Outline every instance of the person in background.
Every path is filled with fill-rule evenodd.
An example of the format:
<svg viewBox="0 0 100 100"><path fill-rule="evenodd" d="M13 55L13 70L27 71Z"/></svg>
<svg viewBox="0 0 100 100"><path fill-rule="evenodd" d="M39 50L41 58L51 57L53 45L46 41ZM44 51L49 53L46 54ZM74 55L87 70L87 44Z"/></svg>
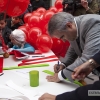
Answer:
<svg viewBox="0 0 100 100"><path fill-rule="evenodd" d="M15 30L11 32L10 37L11 41L13 44L14 45L13 48L12 47L10 51L13 50L17 50L23 52L34 52L35 51L34 47L33 47L28 43L25 41L26 37L24 32L23 31L19 29L15 29Z"/></svg>
<svg viewBox="0 0 100 100"><path fill-rule="evenodd" d="M32 11L32 5L31 2L28 6L27 10L29 10L27 11L31 13Z"/></svg>
<svg viewBox="0 0 100 100"><path fill-rule="evenodd" d="M69 3L70 4L65 3L64 5L64 9L62 9L66 12L69 12L70 13L74 16L77 16L87 14L99 14L99 8L98 1L96 0L81 0L81 2L81 4L77 3L76 4L76 5L72 7L73 6ZM65 1L67 0L63 0ZM79 2L80 0L78 0ZM70 6L71 6L71 7L70 8ZM77 0L76 0L76 1L77 1Z"/></svg>
<svg viewBox="0 0 100 100"><path fill-rule="evenodd" d="M31 5L32 3L32 2L35 0L30 0Z"/></svg>
<svg viewBox="0 0 100 100"><path fill-rule="evenodd" d="M99 16L100 14L100 0L97 0L99 8Z"/></svg>
<svg viewBox="0 0 100 100"><path fill-rule="evenodd" d="M13 45L11 42L10 38L9 37L11 33L12 30L11 29L7 27L7 22L5 18L4 20L4 14L3 12L0 16L0 35L3 39L6 46L7 44L7 47L12 47ZM0 41L0 46L2 46L2 41Z"/></svg>
<svg viewBox="0 0 100 100"><path fill-rule="evenodd" d="M82 64L92 57L94 55L99 51L100 51L100 30L99 26L100 20L100 16L96 14L92 14L92 17L91 14L83 15L75 17L74 18L71 14L64 12L60 12L54 15L53 15L49 22L48 27L48 31L51 37L55 37L63 40L64 41L68 40L70 43L69 49L68 50L64 58L64 59L61 60L61 64L59 64L59 69L57 70L58 63L54 65L54 69L55 73L54 76L47 76L47 79L48 81L57 82L65 80L67 78L71 81L73 82L73 80L71 76L71 72L70 71L66 69L66 67L72 70L73 70L78 66Z"/></svg>
<svg viewBox="0 0 100 100"><path fill-rule="evenodd" d="M32 11L36 10L41 7L45 8L45 2L42 0L36 0L32 1L32 9L33 7Z"/></svg>
<svg viewBox="0 0 100 100"><path fill-rule="evenodd" d="M17 28L23 25L22 16L21 15L16 17L12 17L8 19L7 20L7 25L12 31L16 29L19 29Z"/></svg>
<svg viewBox="0 0 100 100"><path fill-rule="evenodd" d="M100 100L100 93L99 96L89 96L88 93L89 90L96 90L94 91L100 90L100 80L98 81L97 81L93 84L91 84L77 88L76 90L70 92L66 92L58 95L54 95L46 93L41 96L38 100ZM81 65L74 69L74 71L76 72L72 73L72 78L75 79L82 79L86 77L87 75L91 73L91 71L98 67L100 64L100 51L96 54L90 59Z"/></svg>

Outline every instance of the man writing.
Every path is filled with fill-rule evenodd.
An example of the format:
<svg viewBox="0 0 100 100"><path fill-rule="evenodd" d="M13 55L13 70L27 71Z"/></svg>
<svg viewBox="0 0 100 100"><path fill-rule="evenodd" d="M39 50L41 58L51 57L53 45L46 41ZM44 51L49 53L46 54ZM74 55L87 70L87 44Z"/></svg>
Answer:
<svg viewBox="0 0 100 100"><path fill-rule="evenodd" d="M72 77L71 76L71 72L66 69L66 67L67 67L72 70L73 70L78 66L79 66L88 60L99 51L100 51L100 20L100 16L95 14L82 15L74 18L71 14L65 12L61 12L54 15L49 22L48 26L48 30L51 37L56 37L62 39L64 41L68 40L70 42L70 46L65 57L61 62L59 70L56 69L57 65L54 66L55 75L53 76L47 76L47 80L49 81L56 82L62 81L67 78L71 81L73 81Z"/></svg>

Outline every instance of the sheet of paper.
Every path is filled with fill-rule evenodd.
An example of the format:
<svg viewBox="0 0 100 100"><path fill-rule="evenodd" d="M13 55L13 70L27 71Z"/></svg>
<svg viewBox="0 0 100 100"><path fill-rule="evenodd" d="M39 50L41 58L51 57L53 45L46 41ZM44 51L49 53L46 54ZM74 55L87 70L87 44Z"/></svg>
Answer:
<svg viewBox="0 0 100 100"><path fill-rule="evenodd" d="M23 88L17 85L11 80L10 80L6 82L6 85L15 90L21 93L25 96L30 100L32 100L36 97L33 96L35 96L39 93L34 92L33 94L33 92L31 93L30 91L26 90Z"/></svg>
<svg viewBox="0 0 100 100"><path fill-rule="evenodd" d="M12 72L24 78L29 80L29 71L22 69L24 70L18 70L16 71L12 70Z"/></svg>
<svg viewBox="0 0 100 100"><path fill-rule="evenodd" d="M15 96L22 95L22 94L14 90L7 86L3 85L0 84L0 98L10 98Z"/></svg>

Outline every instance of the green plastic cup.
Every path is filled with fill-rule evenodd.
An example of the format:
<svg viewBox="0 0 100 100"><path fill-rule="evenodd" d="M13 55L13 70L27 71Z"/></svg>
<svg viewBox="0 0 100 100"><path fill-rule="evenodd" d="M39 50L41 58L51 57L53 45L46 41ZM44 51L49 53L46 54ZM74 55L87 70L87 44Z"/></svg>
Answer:
<svg viewBox="0 0 100 100"><path fill-rule="evenodd" d="M35 70L33 70L29 72L30 81L30 85L31 87L35 87L39 86L39 71Z"/></svg>

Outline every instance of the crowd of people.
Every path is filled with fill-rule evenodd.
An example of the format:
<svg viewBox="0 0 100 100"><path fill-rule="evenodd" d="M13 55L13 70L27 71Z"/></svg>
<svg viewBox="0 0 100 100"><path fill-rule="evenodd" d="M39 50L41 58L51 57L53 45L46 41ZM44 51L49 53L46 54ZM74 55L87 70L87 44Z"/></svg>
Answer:
<svg viewBox="0 0 100 100"><path fill-rule="evenodd" d="M64 80L67 78L72 82L77 79L81 82L87 76L92 72L98 76L99 78L100 76L100 66L99 68L100 62L100 30L99 26L100 24L99 5L98 0L81 0L81 8L76 8L73 13L69 12L68 12L67 8L69 4L65 4L64 9L65 12L60 12L53 15L48 24L48 32L51 37L55 37L60 39L64 41L69 40L70 44L68 51L67 51L65 56L61 61L61 63L59 69L57 69L57 64L54 65L54 69L55 73L53 76L48 76L46 77L49 82L59 82ZM10 17L6 19L4 19L4 14L0 14L0 34L3 38L6 45L12 50L16 49L22 52L33 52L36 50L30 44L25 41L25 33L21 30L17 28L24 24L23 19L24 14L28 12L32 12L40 7L44 7L45 9L45 4L43 0L31 0L29 5L27 9L22 15L14 17ZM95 100L99 100L100 96L98 97L94 97L88 96L88 90L99 90L100 88L100 81L98 81L93 84L80 87L75 90L71 92L67 92L56 96L51 94L46 93L39 98L39 100L66 100L64 99L73 100L85 100L83 99L89 100L87 99ZM74 71L73 73L66 69L68 68ZM0 41L0 46L2 46L2 41Z"/></svg>
<svg viewBox="0 0 100 100"><path fill-rule="evenodd" d="M0 37L1 35L4 40L5 46L6 44L8 48L12 48L15 49L15 48L20 51L27 52L32 51L30 52L34 52L35 48L34 50L34 47L30 46L32 47L31 49L27 48L31 45L25 43L26 42L25 37L24 39L24 41L22 37L24 37L26 36L23 36L23 32L20 30L18 28L24 24L24 15L27 13L34 11L40 7L44 7L45 9L45 4L43 0L31 0L29 5L28 6L28 7L25 12L21 15L19 16L11 17L7 15L6 14L6 19L5 17L5 13L1 12L3 13L0 13ZM12 33L14 37L14 34L16 38L20 38L18 39L12 39L12 35L11 35ZM0 46L2 46L2 41L0 41ZM22 40L24 43L24 46L21 45L23 45ZM18 46L16 48L15 44L16 45ZM19 30L16 30L17 28ZM22 49L23 46L23 51ZM15 42L16 40L16 43Z"/></svg>

